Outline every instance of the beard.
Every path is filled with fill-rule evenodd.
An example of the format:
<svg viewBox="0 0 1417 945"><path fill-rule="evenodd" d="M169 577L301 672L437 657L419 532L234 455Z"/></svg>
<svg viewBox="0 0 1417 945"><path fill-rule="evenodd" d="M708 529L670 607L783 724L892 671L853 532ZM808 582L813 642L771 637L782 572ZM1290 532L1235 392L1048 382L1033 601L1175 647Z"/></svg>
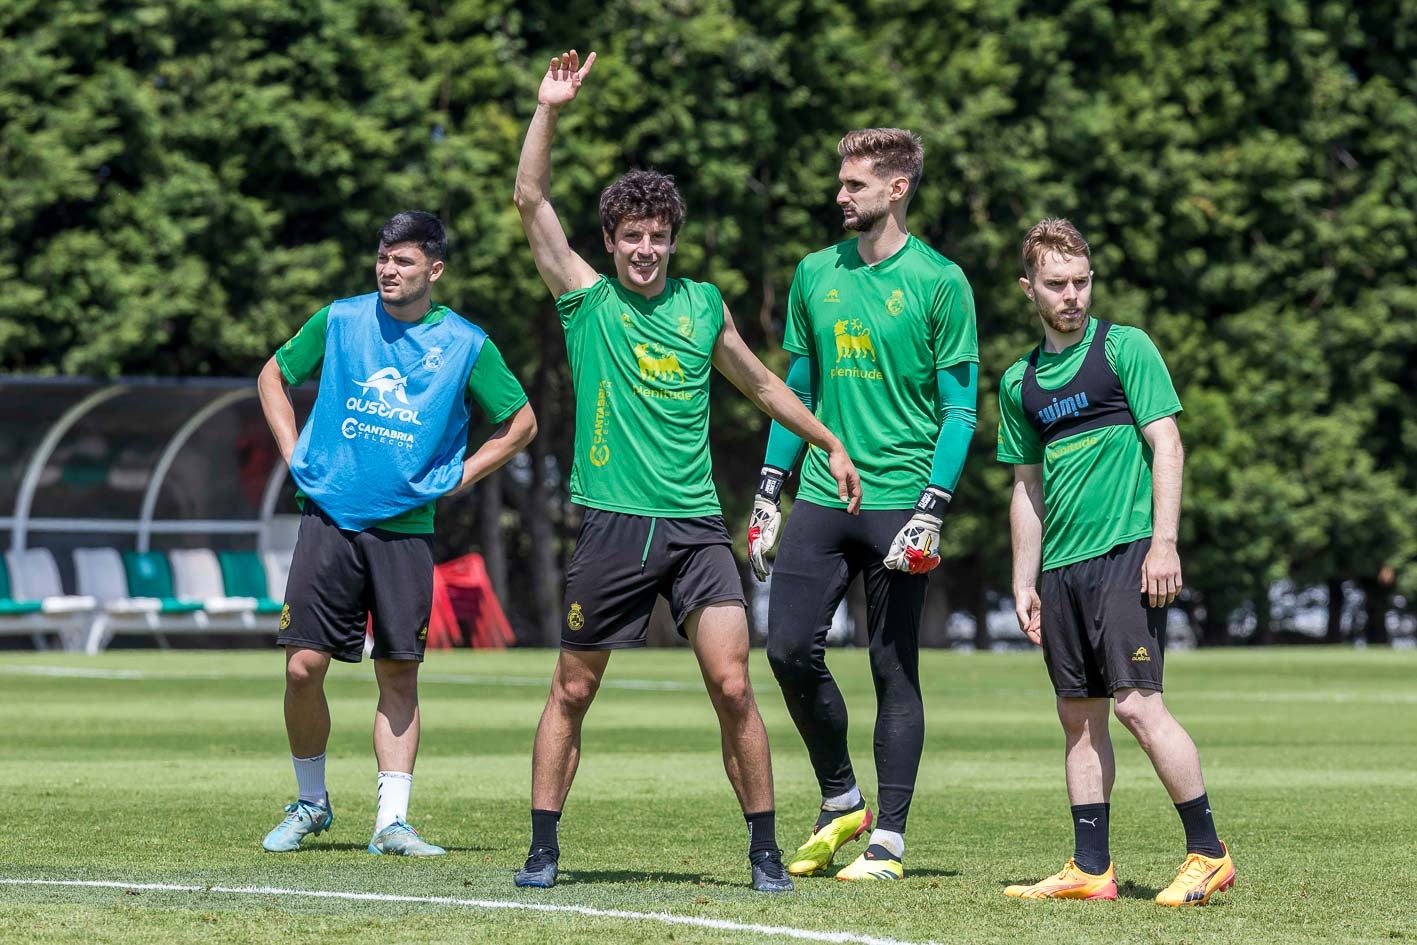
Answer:
<svg viewBox="0 0 1417 945"><path fill-rule="evenodd" d="M844 217L844 227L849 230L859 232L866 232L875 228L879 222L887 216L889 209L884 207L874 210L857 209L855 217Z"/></svg>
<svg viewBox="0 0 1417 945"><path fill-rule="evenodd" d="M1065 316L1042 304L1035 298L1034 304L1037 314L1047 326L1062 334L1071 333L1087 325L1088 308L1079 306L1071 317Z"/></svg>

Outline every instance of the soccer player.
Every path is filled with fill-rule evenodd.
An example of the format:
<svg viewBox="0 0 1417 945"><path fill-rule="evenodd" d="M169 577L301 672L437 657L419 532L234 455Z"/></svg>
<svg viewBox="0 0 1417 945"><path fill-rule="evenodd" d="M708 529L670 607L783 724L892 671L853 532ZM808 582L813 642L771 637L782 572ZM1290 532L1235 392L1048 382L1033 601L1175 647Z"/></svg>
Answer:
<svg viewBox="0 0 1417 945"><path fill-rule="evenodd" d="M551 60L522 149L514 195L537 269L556 301L571 364L577 414L571 495L585 513L567 576L562 646L535 741L532 778L532 838L527 862L514 878L517 886L549 887L556 882L559 861L558 822L578 765L582 724L614 649L643 646L656 595L668 598L676 625L692 646L719 721L725 767L749 826L749 855L754 889L768 893L792 890L776 842L769 748L748 675L748 635L742 588L712 479L708 440L710 366L717 369L761 408L822 449L843 506L860 504L860 480L844 448L755 357L741 340L717 287L669 277L667 270L685 214L674 180L654 171L632 170L603 190L599 207L605 249L614 258L614 278L602 277L572 249L549 197L551 144L560 110L574 99L595 61L572 50Z"/></svg>
<svg viewBox="0 0 1417 945"><path fill-rule="evenodd" d="M378 232L377 292L334 302L320 310L266 363L257 383L264 414L299 490L303 511L276 642L286 649L285 722L300 795L262 844L270 852L296 851L305 835L327 831L334 819L325 780L325 754L331 723L323 685L331 658L358 663L362 657L368 616L372 616L374 666L379 695L374 724L374 746L378 767L378 803L370 853L415 856L443 855L444 849L422 840L406 819L420 728L416 675L424 653L433 589L432 541L435 499L470 486L503 464L532 439L537 425L526 396L485 331L431 299L432 288L444 271L447 242L442 222L431 214L411 210L390 218ZM298 436L287 387L309 378L323 361L325 365L313 411ZM471 456L466 456L471 402L497 429Z"/></svg>
<svg viewBox="0 0 1417 945"><path fill-rule="evenodd" d="M790 289L784 347L792 354L786 383L844 443L858 465L866 498L859 516L847 515L818 454L809 452L803 464L797 500L782 538L770 587L768 657L820 783L822 802L813 831L787 864L790 875L824 873L839 847L870 829L873 818L858 785L847 749L847 707L824 659L830 621L851 580L863 573L867 598L869 657L878 703L874 743L879 815L865 851L835 876L850 881L902 879L906 823L922 752L924 719L918 671L918 630L930 572L937 564L941 521L960 477L975 424L978 352L972 291L961 269L907 231L906 212L923 174L921 139L904 129L876 128L851 131L841 139L838 203L853 238L807 256L798 266ZM784 478L797 462L804 444L788 430L772 425L749 530L750 559L759 581L769 575L765 555L773 547L781 522L779 503Z"/></svg>
<svg viewBox="0 0 1417 945"><path fill-rule="evenodd" d="M1175 417L1182 408L1161 355L1145 332L1089 317L1093 281L1089 246L1070 221L1047 218L1030 229L1023 243L1021 287L1043 324L1043 341L1004 374L1000 386L999 461L1014 464L1011 522L1016 616L1027 637L1042 648L1066 741L1065 774L1075 838L1074 854L1060 873L1032 885L1008 886L1005 895L1026 898L1114 899L1118 893L1107 831L1115 766L1108 730L1109 707L1145 751L1177 809L1186 837L1187 855L1174 881L1155 898L1163 906L1201 905L1234 883L1235 870L1227 849L1217 836L1194 742L1164 706L1161 693L1167 607L1183 585L1176 544L1182 485L1183 449Z"/></svg>

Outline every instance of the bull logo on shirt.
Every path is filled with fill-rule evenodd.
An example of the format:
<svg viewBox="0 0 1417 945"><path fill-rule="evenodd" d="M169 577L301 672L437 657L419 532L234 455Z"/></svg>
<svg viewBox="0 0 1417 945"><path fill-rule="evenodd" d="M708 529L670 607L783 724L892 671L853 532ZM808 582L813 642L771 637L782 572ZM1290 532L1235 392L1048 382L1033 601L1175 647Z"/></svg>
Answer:
<svg viewBox="0 0 1417 945"><path fill-rule="evenodd" d="M646 380L652 379L666 381L677 379L682 382L686 377L675 353L655 344L656 353L651 355L649 343L635 345L634 349L641 379Z"/></svg>
<svg viewBox="0 0 1417 945"><path fill-rule="evenodd" d="M845 357L854 358L869 355L872 361L876 361L876 352L870 337L870 330L858 319L836 321L834 331L836 346L836 359L838 363Z"/></svg>

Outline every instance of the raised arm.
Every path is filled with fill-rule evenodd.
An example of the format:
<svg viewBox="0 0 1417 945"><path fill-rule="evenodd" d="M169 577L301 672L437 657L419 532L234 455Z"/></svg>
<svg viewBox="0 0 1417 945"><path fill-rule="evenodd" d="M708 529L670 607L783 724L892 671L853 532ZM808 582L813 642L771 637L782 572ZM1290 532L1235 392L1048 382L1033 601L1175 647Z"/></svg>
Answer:
<svg viewBox="0 0 1417 945"><path fill-rule="evenodd" d="M575 49L552 59L538 91L538 104L524 140L518 167L514 197L538 272L554 298L559 298L566 293L592 285L598 277L594 269L570 247L565 231L549 199L550 177L550 151L560 109L575 98L585 77L590 73L596 56L592 51L582 67Z"/></svg>
<svg viewBox="0 0 1417 945"><path fill-rule="evenodd" d="M1173 415L1147 423L1141 431L1152 451L1153 523L1151 546L1143 565L1141 593L1147 596L1150 607L1162 607L1174 600L1182 587L1182 576L1177 544L1182 488L1184 454L1178 427Z"/></svg>
<svg viewBox="0 0 1417 945"><path fill-rule="evenodd" d="M1013 586L1016 614L1020 628L1033 644L1041 644L1041 601L1036 589L1041 565L1044 508L1041 464L1014 465L1015 480L1010 506L1010 518L1013 560Z"/></svg>
<svg viewBox="0 0 1417 945"><path fill-rule="evenodd" d="M862 496L859 475L840 440L826 428L800 400L747 347L738 332L726 304L723 309L724 324L713 350L713 364L720 372L766 414L803 439L827 452L831 474L838 484L839 499L848 503L847 511L853 515L859 511Z"/></svg>

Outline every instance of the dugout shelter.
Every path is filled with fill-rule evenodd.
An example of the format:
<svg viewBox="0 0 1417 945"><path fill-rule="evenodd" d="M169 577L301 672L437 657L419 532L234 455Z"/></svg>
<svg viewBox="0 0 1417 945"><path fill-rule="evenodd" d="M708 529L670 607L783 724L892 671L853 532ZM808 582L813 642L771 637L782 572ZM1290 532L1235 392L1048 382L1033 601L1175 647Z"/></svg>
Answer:
<svg viewBox="0 0 1417 945"><path fill-rule="evenodd" d="M0 538L6 550L0 576L0 633L30 633L41 646L54 634L69 648L82 644L95 653L114 632L170 633L257 629L267 633L272 620L261 618L283 594L282 556L287 567L298 521L293 482L262 416L254 379L43 378L0 375ZM317 390L311 384L291 390L298 422L305 422Z"/></svg>

